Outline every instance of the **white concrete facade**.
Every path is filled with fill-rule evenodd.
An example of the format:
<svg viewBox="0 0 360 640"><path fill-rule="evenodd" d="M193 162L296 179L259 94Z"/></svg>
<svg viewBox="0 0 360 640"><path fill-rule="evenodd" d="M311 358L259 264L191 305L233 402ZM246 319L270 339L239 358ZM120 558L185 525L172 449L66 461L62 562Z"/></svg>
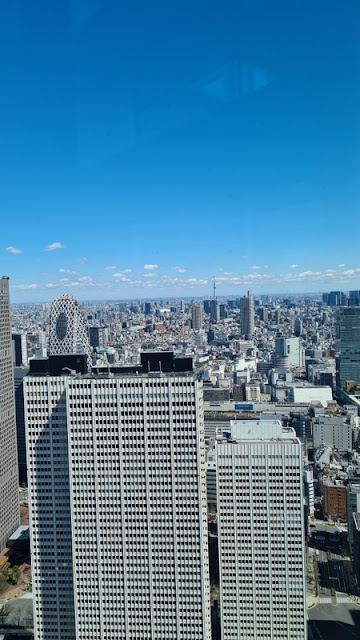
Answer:
<svg viewBox="0 0 360 640"><path fill-rule="evenodd" d="M280 422L264 421L232 422L232 435L230 440L224 439L217 441L217 485L220 575L220 599L222 640L303 640L307 639L306 616L303 512L303 474L300 442L291 428L283 429Z"/></svg>
<svg viewBox="0 0 360 640"><path fill-rule="evenodd" d="M152 640L211 640L207 531L206 486L203 417L201 385L193 374L153 375L136 376L98 377L90 376L58 377L31 377L26 380L28 453L34 584L34 608L37 640L51 640L60 637L65 640ZM54 479L58 455L54 439L55 406L62 426L56 425L56 435L67 448L61 449L64 479L64 487ZM64 544L71 560L61 575L62 548ZM57 490L63 497L64 505L61 510L56 502ZM53 543L53 555L48 558L46 540ZM34 405L34 393L39 394L42 403ZM45 512L42 499L48 491Z"/></svg>

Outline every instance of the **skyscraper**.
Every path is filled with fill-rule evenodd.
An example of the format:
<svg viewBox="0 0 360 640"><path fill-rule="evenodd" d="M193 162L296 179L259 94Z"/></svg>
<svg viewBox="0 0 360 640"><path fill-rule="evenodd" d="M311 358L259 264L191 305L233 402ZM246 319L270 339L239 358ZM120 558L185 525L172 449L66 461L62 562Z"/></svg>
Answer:
<svg viewBox="0 0 360 640"><path fill-rule="evenodd" d="M78 303L71 294L62 294L55 298L51 306L50 319L50 330L49 351L50 355L64 355L84 353L88 356L90 366L90 347L87 329L84 318Z"/></svg>
<svg viewBox="0 0 360 640"><path fill-rule="evenodd" d="M254 332L254 300L252 296L250 296L248 291L248 295L240 298L240 316L241 330L242 334L247 337L251 337Z"/></svg>
<svg viewBox="0 0 360 640"><path fill-rule="evenodd" d="M18 481L17 452L14 389L10 313L9 280L6 276L0 279L0 550L4 549L10 535L15 531L19 524Z"/></svg>
<svg viewBox="0 0 360 640"><path fill-rule="evenodd" d="M26 333L20 333L18 334L12 334L12 347L13 365L17 367L23 366L27 366L28 362L27 354L27 350Z"/></svg>
<svg viewBox="0 0 360 640"><path fill-rule="evenodd" d="M337 388L344 389L346 385L346 381L351 381L360 382L360 307L343 307L336 310L336 348L338 353L337 358Z"/></svg>
<svg viewBox="0 0 360 640"><path fill-rule="evenodd" d="M192 328L195 330L199 330L202 328L203 318L203 310L201 305L195 304L194 304L191 309L192 313Z"/></svg>
<svg viewBox="0 0 360 640"><path fill-rule="evenodd" d="M303 474L300 442L291 428L283 428L280 421L231 421L231 437L217 441L217 490L220 578L221 623L223 640L247 640L255 638L263 638L267 640L303 640L307 639L306 622L304 533L303 524Z"/></svg>
<svg viewBox="0 0 360 640"><path fill-rule="evenodd" d="M37 640L86 640L106 640L173 639L210 640L210 602L208 566L205 467L201 383L192 372L153 373L149 373L63 376L30 376L25 378L30 502L32 530L34 614Z"/></svg>
<svg viewBox="0 0 360 640"><path fill-rule="evenodd" d="M220 314L219 305L216 299L211 299L210 302L210 317L212 321L216 323L219 322L220 318Z"/></svg>

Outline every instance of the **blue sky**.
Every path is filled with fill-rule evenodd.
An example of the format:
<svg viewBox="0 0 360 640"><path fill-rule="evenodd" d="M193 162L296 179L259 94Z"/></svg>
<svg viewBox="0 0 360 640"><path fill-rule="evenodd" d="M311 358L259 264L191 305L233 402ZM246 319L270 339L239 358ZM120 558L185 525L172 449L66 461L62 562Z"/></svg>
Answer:
<svg viewBox="0 0 360 640"><path fill-rule="evenodd" d="M213 275L217 277L219 296L229 294L313 291L360 288L359 224L360 114L360 8L358 2L277 0L150 2L103 0L36 0L15 0L0 5L0 79L1 101L0 138L0 261L2 273L11 276L12 301L47 301L67 290L81 299L107 299L209 295Z"/></svg>

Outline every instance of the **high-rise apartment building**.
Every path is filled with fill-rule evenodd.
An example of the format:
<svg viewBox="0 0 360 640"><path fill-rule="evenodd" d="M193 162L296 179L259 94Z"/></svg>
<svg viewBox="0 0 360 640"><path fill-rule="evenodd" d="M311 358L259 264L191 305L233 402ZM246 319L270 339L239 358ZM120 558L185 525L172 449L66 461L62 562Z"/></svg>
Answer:
<svg viewBox="0 0 360 640"><path fill-rule="evenodd" d="M192 315L192 328L195 330L199 330L202 328L203 320L203 309L201 305L194 304L191 309Z"/></svg>
<svg viewBox="0 0 360 640"><path fill-rule="evenodd" d="M306 622L303 483L301 444L292 428L283 428L280 421L231 421L231 435L216 442L217 492L219 545L221 618L222 640L248 640L252 639L277 640L303 640L307 638Z"/></svg>
<svg viewBox="0 0 360 640"><path fill-rule="evenodd" d="M16 431L13 369L12 355L9 286L9 280L6 276L0 279L0 551L5 547L8 539L19 525L18 480Z"/></svg>
<svg viewBox="0 0 360 640"><path fill-rule="evenodd" d="M250 296L248 291L248 295L240 298L240 313L241 333L247 337L251 337L254 332L254 297Z"/></svg>
<svg viewBox="0 0 360 640"><path fill-rule="evenodd" d="M360 307L343 307L336 310L336 338L337 342L336 346L338 354L337 359L337 388L344 389L346 385L346 381L351 381L360 382Z"/></svg>
<svg viewBox="0 0 360 640"><path fill-rule="evenodd" d="M124 374L31 375L25 378L25 392L29 478L35 631L37 640L159 640L210 640L210 599L208 565L205 459L201 383L192 372L155 372L142 373L140 364L135 375L130 366Z"/></svg>

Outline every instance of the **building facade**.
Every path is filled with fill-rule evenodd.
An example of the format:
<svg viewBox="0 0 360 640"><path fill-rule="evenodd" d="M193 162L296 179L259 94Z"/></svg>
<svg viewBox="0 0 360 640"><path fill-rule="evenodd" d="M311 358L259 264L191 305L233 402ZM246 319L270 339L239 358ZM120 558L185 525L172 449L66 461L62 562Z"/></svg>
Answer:
<svg viewBox="0 0 360 640"><path fill-rule="evenodd" d="M0 550L4 549L8 539L19 525L18 479L17 456L16 423L15 414L14 384L12 354L10 311L9 280L6 276L0 279Z"/></svg>
<svg viewBox="0 0 360 640"><path fill-rule="evenodd" d="M195 303L192 307L191 311L192 315L192 329L197 331L201 330L203 322L203 309L201 305L197 305Z"/></svg>
<svg viewBox="0 0 360 640"><path fill-rule="evenodd" d="M34 615L37 640L107 640L171 639L210 640L210 595L208 563L205 458L201 384L192 373L150 374L126 375L30 376L25 379L25 389L33 566Z"/></svg>
<svg viewBox="0 0 360 640"><path fill-rule="evenodd" d="M337 357L337 387L340 389L345 389L347 381L351 381L360 382L360 307L343 307L336 310L336 346L338 354Z"/></svg>
<svg viewBox="0 0 360 640"><path fill-rule="evenodd" d="M248 294L247 296L240 298L240 313L241 333L247 337L251 337L254 332L254 298Z"/></svg>
<svg viewBox="0 0 360 640"><path fill-rule="evenodd" d="M231 438L224 437L217 441L217 486L221 617L222 640L247 640L255 638L263 638L267 640L305 640L307 636L305 578L303 483L301 444L292 429L281 425L281 421L231 421Z"/></svg>

